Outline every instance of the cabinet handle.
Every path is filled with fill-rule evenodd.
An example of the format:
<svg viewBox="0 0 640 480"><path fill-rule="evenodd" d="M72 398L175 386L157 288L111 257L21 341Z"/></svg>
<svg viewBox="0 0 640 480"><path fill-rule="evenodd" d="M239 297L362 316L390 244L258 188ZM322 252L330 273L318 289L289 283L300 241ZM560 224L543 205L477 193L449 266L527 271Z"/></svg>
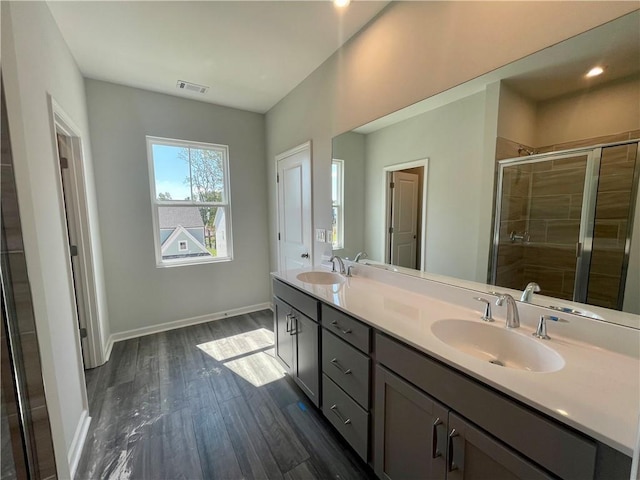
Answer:
<svg viewBox="0 0 640 480"><path fill-rule="evenodd" d="M330 361L332 365L333 365L345 375L352 374L352 373L351 369L346 369L346 370L341 367L337 359L338 358L334 358Z"/></svg>
<svg viewBox="0 0 640 480"><path fill-rule="evenodd" d="M458 466L454 462L453 438L459 435L457 431L453 428L450 433L448 439L448 454L447 471L452 472L458 469Z"/></svg>
<svg viewBox="0 0 640 480"><path fill-rule="evenodd" d="M291 315L290 314L286 314L286 332L288 333L290 332L290 328L289 323Z"/></svg>
<svg viewBox="0 0 640 480"><path fill-rule="evenodd" d="M347 334L352 333L352 329L350 329L342 330L337 321L333 320L335 321L330 322L330 323L332 326L341 330L343 334Z"/></svg>
<svg viewBox="0 0 640 480"><path fill-rule="evenodd" d="M298 321L297 317L296 317L292 315L291 318L291 326L290 335L296 335L297 333ZM295 322L295 329L294 326L294 320Z"/></svg>
<svg viewBox="0 0 640 480"><path fill-rule="evenodd" d="M432 426L432 458L434 459L438 457L442 456L442 452L439 451L438 446L438 439L437 430L438 426L442 425L443 423L439 417L437 417Z"/></svg>
<svg viewBox="0 0 640 480"><path fill-rule="evenodd" d="M337 405L335 404L329 408L332 410L345 425L351 424L351 420L348 418L345 420L338 410Z"/></svg>

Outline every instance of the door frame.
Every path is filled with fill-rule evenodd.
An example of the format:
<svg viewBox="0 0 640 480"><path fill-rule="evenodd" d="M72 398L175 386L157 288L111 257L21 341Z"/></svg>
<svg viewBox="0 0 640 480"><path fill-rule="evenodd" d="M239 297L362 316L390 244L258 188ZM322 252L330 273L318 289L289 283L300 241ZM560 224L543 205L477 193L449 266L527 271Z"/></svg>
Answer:
<svg viewBox="0 0 640 480"><path fill-rule="evenodd" d="M423 167L423 175L422 196L420 222L420 263L419 267L420 271L426 271L426 232L427 210L427 198L428 170L429 156L422 159L394 164L383 167L383 179L382 190L385 201L384 209L382 213L383 217L384 232L382 250L385 254L385 263L389 263L389 249L390 239L389 228L391 221L391 194L389 186L390 180L393 172L419 167Z"/></svg>
<svg viewBox="0 0 640 480"><path fill-rule="evenodd" d="M82 344L79 329L77 333L79 363L86 369L102 365L106 359L102 341L103 333L99 320L96 281L96 270L93 261L93 249L91 238L84 163L86 152L80 129L52 96L48 95L51 120L51 134L54 147L57 177L59 204L62 212L66 212L57 138L58 134L68 137L71 142L71 156L68 160L70 179L70 198L73 203L71 210L77 227L78 245L78 287L76 291L72 271L70 249L65 240L68 259L68 282L72 294L82 296L79 303L75 297L72 301L82 308L87 330L86 361L83 357ZM67 226L66 220L64 227L66 232Z"/></svg>
<svg viewBox="0 0 640 480"><path fill-rule="evenodd" d="M278 178L279 171L278 167L278 163L288 157L306 150L308 151L309 165L309 183L310 211L311 218L310 220L311 230L309 233L310 242L309 253L311 265L314 266L314 242L313 229L314 224L313 220L314 216L313 207L313 178L312 143L310 140L292 148L275 156L275 176L274 180L276 185L276 221L277 269L280 270L281 262L281 247L280 240L277 236L281 230L280 219L280 210L281 206L280 189Z"/></svg>

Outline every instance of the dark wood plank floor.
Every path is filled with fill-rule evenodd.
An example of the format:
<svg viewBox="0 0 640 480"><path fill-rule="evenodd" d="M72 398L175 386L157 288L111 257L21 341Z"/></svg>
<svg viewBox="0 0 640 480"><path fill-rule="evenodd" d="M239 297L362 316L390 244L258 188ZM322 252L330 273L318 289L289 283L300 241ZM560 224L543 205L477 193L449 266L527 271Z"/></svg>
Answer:
<svg viewBox="0 0 640 480"><path fill-rule="evenodd" d="M272 312L268 310L116 343L109 362L103 366L86 372L92 422L76 475L76 479L189 479L359 479L372 477L371 472L323 418L274 359Z"/></svg>

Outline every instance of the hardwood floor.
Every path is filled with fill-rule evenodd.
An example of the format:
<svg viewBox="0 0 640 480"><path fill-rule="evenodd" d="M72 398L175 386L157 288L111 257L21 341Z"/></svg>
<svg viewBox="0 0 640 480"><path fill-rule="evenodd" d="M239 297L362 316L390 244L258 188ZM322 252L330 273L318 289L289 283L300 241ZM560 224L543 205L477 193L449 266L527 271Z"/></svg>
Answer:
<svg viewBox="0 0 640 480"><path fill-rule="evenodd" d="M370 471L307 399L274 359L272 311L254 313L116 343L109 362L103 366L86 372L92 422L76 475L77 479L249 479L360 479L374 477Z"/></svg>

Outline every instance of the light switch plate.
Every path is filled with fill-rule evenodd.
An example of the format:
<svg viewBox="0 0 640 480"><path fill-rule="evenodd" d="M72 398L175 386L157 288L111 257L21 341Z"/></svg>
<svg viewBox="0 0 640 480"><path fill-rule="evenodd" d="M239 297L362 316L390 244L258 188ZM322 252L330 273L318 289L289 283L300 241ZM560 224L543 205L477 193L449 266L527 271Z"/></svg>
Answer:
<svg viewBox="0 0 640 480"><path fill-rule="evenodd" d="M325 243L324 242L326 241L326 234L324 229L316 229L316 241Z"/></svg>
<svg viewBox="0 0 640 480"><path fill-rule="evenodd" d="M327 243L332 243L332 238L333 232L331 229L327 229L329 230L326 230L326 239Z"/></svg>

